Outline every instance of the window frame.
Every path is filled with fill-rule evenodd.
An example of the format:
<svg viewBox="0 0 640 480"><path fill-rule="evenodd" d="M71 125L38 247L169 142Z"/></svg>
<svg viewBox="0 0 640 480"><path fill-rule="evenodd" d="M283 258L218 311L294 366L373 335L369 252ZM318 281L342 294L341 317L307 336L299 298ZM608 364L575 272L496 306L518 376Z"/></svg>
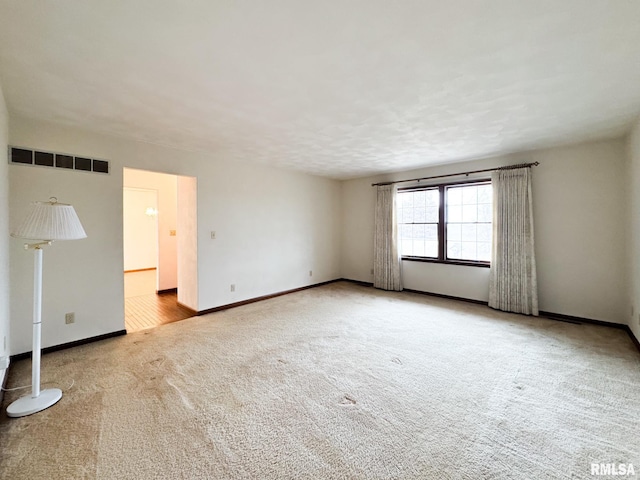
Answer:
<svg viewBox="0 0 640 480"><path fill-rule="evenodd" d="M412 261L429 263L433 263L490 268L492 262L488 261L483 261L452 259L448 259L446 255L447 236L446 227L446 191L447 187L466 186L474 184L481 185L491 184L491 179L476 179L472 180L450 182L431 185L410 186L398 188L398 193L413 191L421 191L437 189L439 193L438 230L438 258L430 257L401 255L401 261ZM397 225L402 225L399 221Z"/></svg>

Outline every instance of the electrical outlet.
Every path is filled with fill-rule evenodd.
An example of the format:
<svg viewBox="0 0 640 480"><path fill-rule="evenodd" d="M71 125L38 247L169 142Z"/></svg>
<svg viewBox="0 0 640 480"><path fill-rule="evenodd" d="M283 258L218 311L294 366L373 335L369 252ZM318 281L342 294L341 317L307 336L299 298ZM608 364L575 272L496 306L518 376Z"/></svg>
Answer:
<svg viewBox="0 0 640 480"><path fill-rule="evenodd" d="M312 270L309 271L309 276L311 277L313 274Z"/></svg>
<svg viewBox="0 0 640 480"><path fill-rule="evenodd" d="M235 284L231 284L230 286L230 290L231 292L235 292Z"/></svg>
<svg viewBox="0 0 640 480"><path fill-rule="evenodd" d="M65 324L71 324L75 323L75 312L65 313Z"/></svg>
<svg viewBox="0 0 640 480"><path fill-rule="evenodd" d="M209 232L211 233L211 239L214 240L216 239L216 232L214 231Z"/></svg>
<svg viewBox="0 0 640 480"><path fill-rule="evenodd" d="M373 275L374 274L374 270L373 267L370 271L370 274Z"/></svg>
<svg viewBox="0 0 640 480"><path fill-rule="evenodd" d="M169 235L172 236L176 236L176 230L170 230Z"/></svg>

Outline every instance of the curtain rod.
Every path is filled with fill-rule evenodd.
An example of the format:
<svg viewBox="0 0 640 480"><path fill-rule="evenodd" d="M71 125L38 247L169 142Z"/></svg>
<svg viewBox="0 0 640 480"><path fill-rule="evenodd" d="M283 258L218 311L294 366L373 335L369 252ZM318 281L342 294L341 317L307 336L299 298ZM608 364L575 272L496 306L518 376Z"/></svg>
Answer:
<svg viewBox="0 0 640 480"><path fill-rule="evenodd" d="M390 185L400 183L426 180L457 176L474 174L478 173L489 172L500 170L506 170L520 168L529 168L533 166L538 166L539 162L535 161L537 162L512 165L479 170L449 174L426 177L395 181L375 183L371 184L373 186L379 186Z"/></svg>

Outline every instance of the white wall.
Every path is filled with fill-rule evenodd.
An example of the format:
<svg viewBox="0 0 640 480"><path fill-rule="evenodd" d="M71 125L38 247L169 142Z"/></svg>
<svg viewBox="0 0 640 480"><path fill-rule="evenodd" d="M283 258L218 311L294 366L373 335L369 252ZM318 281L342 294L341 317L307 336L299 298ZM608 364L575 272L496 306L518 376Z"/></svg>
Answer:
<svg viewBox="0 0 640 480"><path fill-rule="evenodd" d="M134 270L153 269L158 268L158 215L147 215L147 209L151 208L156 212L158 207L158 190L153 190L123 187L123 230L124 268L125 272Z"/></svg>
<svg viewBox="0 0 640 480"><path fill-rule="evenodd" d="M543 164L534 170L533 190L539 289L541 310L625 324L630 307L627 300L626 252L625 177L625 143L621 140L586 144L537 152L532 158Z"/></svg>
<svg viewBox="0 0 640 480"><path fill-rule="evenodd" d="M111 185L119 181L112 176L50 168L9 165L10 189L10 224L15 228L27 213L32 202L55 196L60 202L73 204L87 234L87 239L57 242L43 250L43 347L64 343L124 329L123 315L122 186ZM25 251L20 239L11 239L11 355L31 350L31 322L33 259L33 251ZM66 312L75 312L75 324L65 325L64 317ZM19 142L29 146L32 142ZM64 153L70 150L60 148Z"/></svg>
<svg viewBox="0 0 640 480"><path fill-rule="evenodd" d="M267 294L340 278L339 252L340 242L340 182L288 171L227 163L207 163L198 176L198 272L199 284L198 302L200 310ZM210 231L216 231L216 240L210 239ZM230 292L230 284L236 284L236 292Z"/></svg>
<svg viewBox="0 0 640 480"><path fill-rule="evenodd" d="M10 314L10 282L9 267L10 263L9 256L9 189L7 148L8 138L9 118L1 86L0 87L0 356L8 356L10 352L9 348L10 336L10 326L9 322ZM4 380L5 370L0 368L0 386Z"/></svg>
<svg viewBox="0 0 640 480"><path fill-rule="evenodd" d="M171 236L171 231L177 231L177 176L154 172L124 168L123 181L125 187L143 188L156 190L158 197L158 257L157 261L158 269L157 290L165 290L177 288L177 235ZM125 261L125 271L128 269Z"/></svg>
<svg viewBox="0 0 640 480"><path fill-rule="evenodd" d="M636 337L640 340L640 118L635 125L628 139L628 164L627 175L628 183L627 187L629 208L627 212L629 219L628 227L629 251L629 295L631 304L633 308L633 316L629 308L628 323Z"/></svg>
<svg viewBox="0 0 640 480"><path fill-rule="evenodd" d="M198 310L198 266L197 203L197 179L193 177L178 176L177 180L178 196L177 194L179 216L177 220L178 224L177 272L178 302L194 310Z"/></svg>
<svg viewBox="0 0 640 480"><path fill-rule="evenodd" d="M622 139L528 152L520 154L347 181L343 183L342 248L343 277L372 282L373 233L375 190L370 184L377 181L405 179L480 169L509 164L538 161L542 164L533 170L534 215L540 310L618 323L626 323L629 308L625 282L625 214L624 210L625 146ZM406 288L486 301L488 297L488 268L409 262L403 261L404 281Z"/></svg>
<svg viewBox="0 0 640 480"><path fill-rule="evenodd" d="M55 195L62 201L74 204L88 235L87 239L55 244L45 252L43 345L48 346L124 329L122 205L123 167L197 177L198 281L197 309L202 310L263 295L339 278L340 183L329 179L248 164L228 162L212 153L186 152L12 116L9 135L11 145L44 149L111 160L111 175L106 175L15 165L10 165L10 222L17 222L26 213L30 201ZM17 242L12 241L11 252L12 262L11 355L30 350L31 261ZM76 311L76 324L64 325L64 312ZM210 230L217 230L218 239L210 240ZM230 283L236 283L236 292L230 292Z"/></svg>

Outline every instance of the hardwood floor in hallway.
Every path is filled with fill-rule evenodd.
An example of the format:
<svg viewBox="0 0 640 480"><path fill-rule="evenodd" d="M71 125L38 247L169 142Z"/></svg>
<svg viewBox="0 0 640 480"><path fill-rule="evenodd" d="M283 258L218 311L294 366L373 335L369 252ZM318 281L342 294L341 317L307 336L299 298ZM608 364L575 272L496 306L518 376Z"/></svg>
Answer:
<svg viewBox="0 0 640 480"><path fill-rule="evenodd" d="M193 315L192 311L178 305L176 292L157 294L155 290L156 269L137 272L125 272L125 325L127 332L134 332L189 318Z"/></svg>

